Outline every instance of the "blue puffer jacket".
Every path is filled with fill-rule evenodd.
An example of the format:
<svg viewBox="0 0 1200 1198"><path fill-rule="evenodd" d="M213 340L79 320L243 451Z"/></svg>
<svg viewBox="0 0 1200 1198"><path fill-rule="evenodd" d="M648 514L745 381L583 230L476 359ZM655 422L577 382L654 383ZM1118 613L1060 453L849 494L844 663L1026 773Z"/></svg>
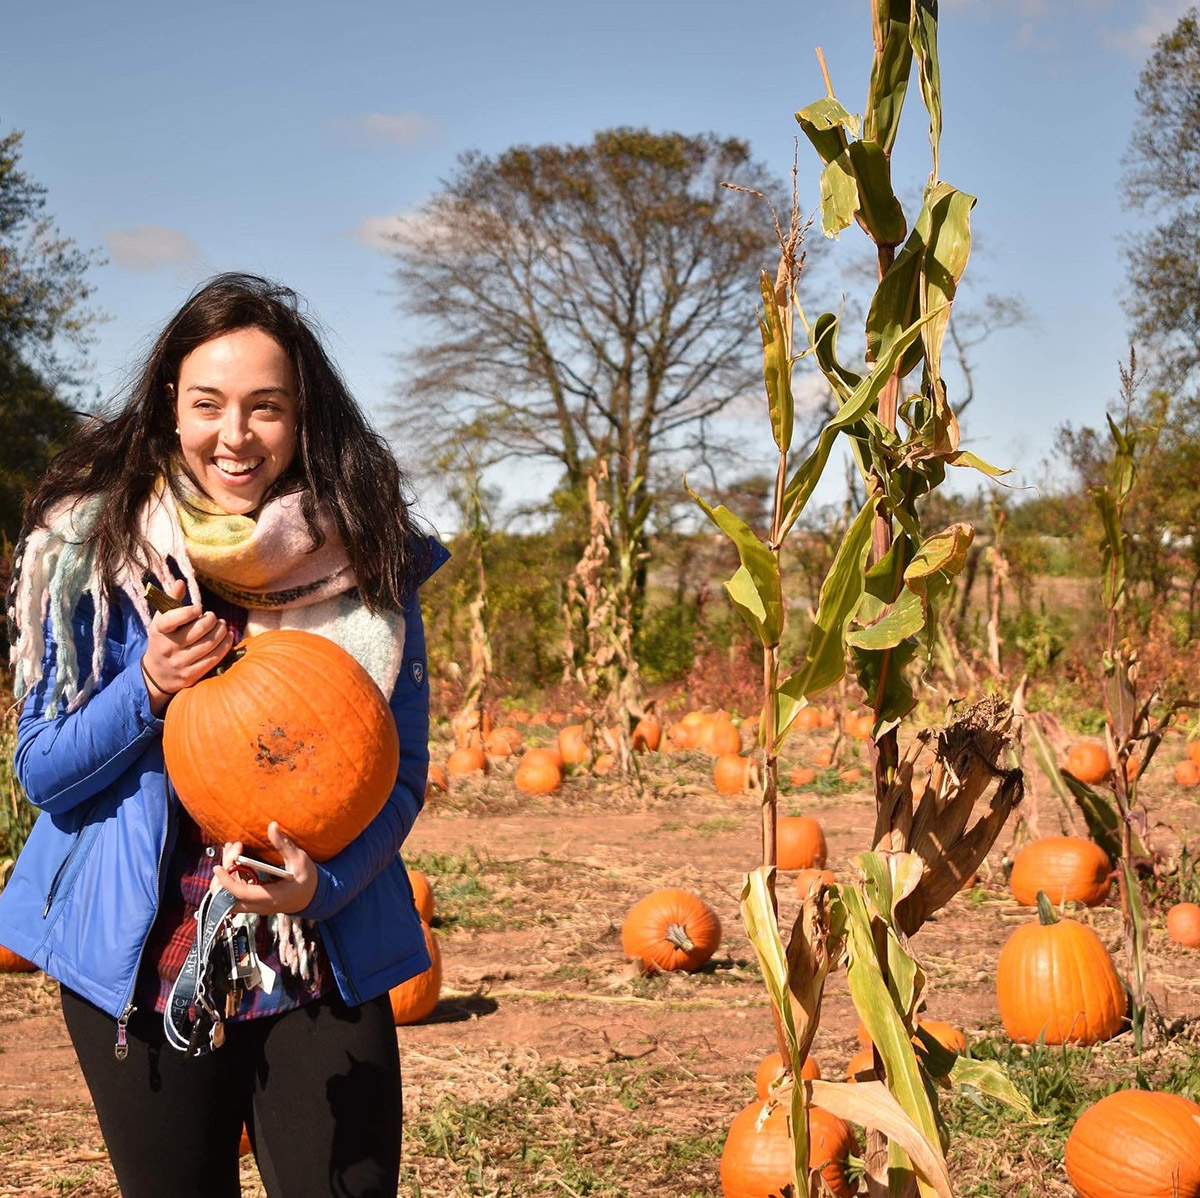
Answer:
<svg viewBox="0 0 1200 1198"><path fill-rule="evenodd" d="M152 714L140 667L147 634L128 599L110 616L100 686L80 709L48 721L43 718L56 655L48 634L43 679L26 700L19 721L15 765L24 792L42 812L0 898L0 941L113 1016L128 1019L143 948L158 908L164 871L175 841L180 806L163 768L162 720ZM319 883L311 905L300 914L317 921L341 996L352 1006L370 999L429 967L428 957L407 874L398 853L423 803L428 763L428 692L423 624L416 596L405 609L406 633L403 662L390 702L399 733L401 755L396 783L382 811L344 851L317 866ZM92 600L85 594L72 621L80 663L92 660ZM435 569L449 555L435 542Z"/></svg>

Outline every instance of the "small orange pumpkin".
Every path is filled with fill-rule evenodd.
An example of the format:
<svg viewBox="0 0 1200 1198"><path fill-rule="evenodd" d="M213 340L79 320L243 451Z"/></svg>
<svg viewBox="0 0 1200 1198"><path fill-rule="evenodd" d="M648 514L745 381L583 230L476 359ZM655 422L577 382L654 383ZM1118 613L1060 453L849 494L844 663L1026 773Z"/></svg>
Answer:
<svg viewBox="0 0 1200 1198"><path fill-rule="evenodd" d="M581 725L566 725L560 731L558 737L558 749L565 764L580 764L586 761L590 754L590 746L585 734L585 728Z"/></svg>
<svg viewBox="0 0 1200 1198"><path fill-rule="evenodd" d="M1010 882L1014 898L1024 906L1036 906L1038 891L1044 891L1052 903L1059 905L1067 901L1076 901L1088 906L1095 906L1105 901L1110 890L1113 873L1112 865L1104 851L1092 841L1079 837L1044 837L1030 842L1019 851L1014 861Z"/></svg>
<svg viewBox="0 0 1200 1198"><path fill-rule="evenodd" d="M1200 947L1200 906L1186 901L1172 906L1168 912L1166 924L1169 938L1174 942L1186 947L1195 948Z"/></svg>
<svg viewBox="0 0 1200 1198"><path fill-rule="evenodd" d="M795 718L795 728L804 731L811 731L820 727L820 711L814 706L804 706Z"/></svg>
<svg viewBox="0 0 1200 1198"><path fill-rule="evenodd" d="M778 816L777 821L776 844L778 868L786 870L796 869L823 868L826 862L827 850L825 838L819 823L814 818L805 816L794 817Z"/></svg>
<svg viewBox="0 0 1200 1198"><path fill-rule="evenodd" d="M437 940L428 924L422 924L427 949L431 958L431 965L423 972L391 989L389 995L394 1021L397 1026L411 1024L427 1018L436 1007L440 993L442 981L442 965L440 951Z"/></svg>
<svg viewBox="0 0 1200 1198"><path fill-rule="evenodd" d="M836 724L836 715L832 708L820 708L820 728L823 730L833 729Z"/></svg>
<svg viewBox="0 0 1200 1198"><path fill-rule="evenodd" d="M605 752L596 757L592 765L592 772L597 775L603 776L610 772L615 767L616 761L615 755L609 752Z"/></svg>
<svg viewBox="0 0 1200 1198"><path fill-rule="evenodd" d="M756 1100L741 1111L730 1126L719 1165L723 1198L763 1198L781 1193L792 1185L793 1152L790 1138L788 1107L775 1102L760 1127L759 1120L766 1103ZM859 1149L855 1135L849 1124L819 1107L809 1107L809 1168L817 1169L833 1194L840 1198L853 1198L858 1189L847 1177L848 1157Z"/></svg>
<svg viewBox="0 0 1200 1198"><path fill-rule="evenodd" d="M816 771L812 767L798 766L789 773L789 782L793 785L799 787L803 787L811 785L815 782L816 776Z"/></svg>
<svg viewBox="0 0 1200 1198"><path fill-rule="evenodd" d="M754 758L745 758L735 754L723 754L717 758L714 767L714 782L717 791L722 794L736 794L755 788L758 783L758 768Z"/></svg>
<svg viewBox="0 0 1200 1198"><path fill-rule="evenodd" d="M247 1156L253 1151L247 1127L244 1125L242 1131L239 1146L239 1158Z"/></svg>
<svg viewBox="0 0 1200 1198"><path fill-rule="evenodd" d="M461 777L476 774L484 774L487 769L487 760L483 748L471 746L455 749L449 756L446 763L446 770L450 777Z"/></svg>
<svg viewBox="0 0 1200 1198"><path fill-rule="evenodd" d="M1066 1173L1079 1198L1197 1198L1200 1194L1200 1105L1174 1093L1122 1090L1101 1099L1081 1114L1067 1139L1063 1153Z"/></svg>
<svg viewBox="0 0 1200 1198"><path fill-rule="evenodd" d="M863 776L863 772L861 768L853 767L842 771L839 775L840 780L844 783L851 784L858 782Z"/></svg>
<svg viewBox="0 0 1200 1198"><path fill-rule="evenodd" d="M431 886L425 874L421 870L409 869L407 871L414 898L414 904L423 923L431 924L434 913L434 898Z"/></svg>
<svg viewBox="0 0 1200 1198"><path fill-rule="evenodd" d="M0 973L12 973L31 972L36 970L37 966L7 947L0 945Z"/></svg>
<svg viewBox="0 0 1200 1198"><path fill-rule="evenodd" d="M213 844L241 840L247 853L276 863L281 859L266 835L272 820L316 861L327 860L349 844L382 809L394 787L400 758L395 719L378 685L352 655L324 636L297 630L271 630L248 638L237 647L241 657L221 673L176 693L166 710L162 742L166 768L183 805Z"/></svg>
<svg viewBox="0 0 1200 1198"><path fill-rule="evenodd" d="M1176 764L1174 771L1174 779L1178 785L1190 788L1200 783L1200 765L1189 758Z"/></svg>
<svg viewBox="0 0 1200 1198"><path fill-rule="evenodd" d="M430 797L433 793L438 792L444 793L448 791L448 780L446 772L442 765L435 763L429 763L426 788L426 798Z"/></svg>
<svg viewBox="0 0 1200 1198"><path fill-rule="evenodd" d="M680 889L664 889L653 892L630 907L622 928L622 947L626 958L643 961L647 967L668 971L693 971L709 960L721 942L721 925L715 912L699 897Z"/></svg>
<svg viewBox="0 0 1200 1198"><path fill-rule="evenodd" d="M859 1076L865 1074L874 1079L874 1053L872 1047L865 1047L855 1054L849 1061L845 1075L848 1082L856 1082L863 1079Z"/></svg>
<svg viewBox="0 0 1200 1198"><path fill-rule="evenodd" d="M485 751L492 756L507 757L519 751L522 743L522 735L515 726L501 726L495 728L487 735L484 745Z"/></svg>
<svg viewBox="0 0 1200 1198"><path fill-rule="evenodd" d="M563 778L561 759L556 751L538 748L531 748L524 753L518 765L515 777L515 786L524 793L535 794L551 793L561 786Z"/></svg>
<svg viewBox="0 0 1200 1198"><path fill-rule="evenodd" d="M1095 742L1083 742L1073 746L1068 753L1066 768L1074 777L1088 785L1092 785L1104 781L1111 772L1109 758L1106 747Z"/></svg>
<svg viewBox="0 0 1200 1198"><path fill-rule="evenodd" d="M763 1058L757 1070L755 1079L756 1093L759 1099L766 1099L771 1085L785 1073L781 1055L777 1050ZM820 1068L816 1061L811 1057L806 1057L802 1065L801 1076L803 1080L819 1080L821 1076Z"/></svg>
<svg viewBox="0 0 1200 1198"><path fill-rule="evenodd" d="M650 715L640 719L633 730L631 743L633 751L641 753L648 751L654 752L659 749L662 737L662 725L656 716Z"/></svg>
<svg viewBox="0 0 1200 1198"><path fill-rule="evenodd" d="M946 1050L957 1055L965 1053L967 1045L965 1036L963 1032L949 1023L944 1021L923 1018L918 1020L918 1027L930 1035ZM920 1036L914 1036L914 1044L920 1044Z"/></svg>
<svg viewBox="0 0 1200 1198"><path fill-rule="evenodd" d="M833 749L829 746L821 746L813 753L813 761L816 767L827 768L832 765L833 759Z"/></svg>
<svg viewBox="0 0 1200 1198"><path fill-rule="evenodd" d="M827 869L805 868L798 871L795 881L796 891L801 899L806 898L822 884L828 887L833 887L837 883L833 872Z"/></svg>
<svg viewBox="0 0 1200 1198"><path fill-rule="evenodd" d="M1038 894L1039 922L1024 925L1012 933L998 957L996 982L998 1007L1006 1032L1015 1042L1033 1044L1042 1036L1046 1044L1076 1043L1088 1046L1111 1038L1121 1029L1126 1009L1126 993L1107 950L1093 930L1072 919L1059 919L1045 894Z"/></svg>
<svg viewBox="0 0 1200 1198"><path fill-rule="evenodd" d="M1200 738L1189 742L1186 747L1186 754L1188 759L1200 766Z"/></svg>

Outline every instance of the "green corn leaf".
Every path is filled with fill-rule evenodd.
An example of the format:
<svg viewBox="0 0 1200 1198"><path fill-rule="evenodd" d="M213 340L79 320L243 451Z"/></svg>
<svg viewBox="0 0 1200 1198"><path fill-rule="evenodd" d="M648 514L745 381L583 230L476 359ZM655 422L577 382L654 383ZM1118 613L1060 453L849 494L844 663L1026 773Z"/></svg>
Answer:
<svg viewBox="0 0 1200 1198"><path fill-rule="evenodd" d="M871 543L873 524L877 500L873 497L868 499L845 534L822 586L805 664L782 682L777 689L776 722L776 739L782 739L807 699L837 683L844 674L845 663L844 648L846 628L862 593L865 562Z"/></svg>
<svg viewBox="0 0 1200 1198"><path fill-rule="evenodd" d="M858 121L835 99L828 97L817 101L796 113L795 118L825 164L833 161L847 148L847 130L851 137L858 137Z"/></svg>
<svg viewBox="0 0 1200 1198"><path fill-rule="evenodd" d="M822 226L826 238L837 239L842 231L852 223L859 205L859 191L849 151L845 150L826 165L820 179Z"/></svg>
<svg viewBox="0 0 1200 1198"><path fill-rule="evenodd" d="M1011 469L994 466L970 451L960 451L948 460L949 465L974 469L990 477L999 477L1011 473Z"/></svg>
<svg viewBox="0 0 1200 1198"><path fill-rule="evenodd" d="M868 139L851 142L847 150L853 174L857 182L858 213L868 233L878 245L894 246L903 241L907 230L903 209L893 191L889 159L879 144Z"/></svg>
<svg viewBox="0 0 1200 1198"><path fill-rule="evenodd" d="M926 328L923 334L926 359L930 378L941 379L941 350L950 316L948 305L954 300L958 283L965 272L971 249L970 214L976 202L976 198L940 182L931 192L929 241L923 263L924 302L927 309L941 305L947 305L945 314Z"/></svg>
<svg viewBox="0 0 1200 1198"><path fill-rule="evenodd" d="M859 649L878 651L891 648L921 631L925 627L926 605L922 597L913 591L905 589L899 598L881 618L865 627L850 631L845 639L847 643Z"/></svg>
<svg viewBox="0 0 1200 1198"><path fill-rule="evenodd" d="M877 361L901 333L919 318L921 273L930 220L929 207L923 207L911 233L878 285L868 312L866 327L868 361ZM907 375L918 362L923 351L918 342L900 363L901 375Z"/></svg>
<svg viewBox="0 0 1200 1198"><path fill-rule="evenodd" d="M916 697L906 672L916 657L919 648L915 641L910 639L881 652L851 647L851 655L857 679L867 695L868 703L874 713L873 736L876 740L900 722L916 705Z"/></svg>
<svg viewBox="0 0 1200 1198"><path fill-rule="evenodd" d="M905 584L917 589L932 576L941 573L956 575L964 568L974 536L974 528L966 522L958 522L941 532L927 538L906 568L904 574Z"/></svg>
<svg viewBox="0 0 1200 1198"><path fill-rule="evenodd" d="M776 557L748 525L722 504L714 508L688 486L685 479L685 490L719 528L733 541L741 560L741 566L725 584L729 596L744 620L768 648L778 643L783 627L784 610L778 564Z"/></svg>
<svg viewBox="0 0 1200 1198"><path fill-rule="evenodd" d="M925 323L937 316L940 309L927 314L894 339L887 352L874 365L871 371L857 386L835 416L828 422L819 435L816 448L788 482L784 497L784 518L780 535L785 535L802 512L822 474L838 432L860 420L875 403L903 354L916 339Z"/></svg>
<svg viewBox="0 0 1200 1198"><path fill-rule="evenodd" d="M1146 941L1148 922L1139 880L1133 867L1129 861L1122 857L1120 864L1123 885L1128 898L1133 928L1133 961L1138 983L1137 993L1144 993L1146 977Z"/></svg>
<svg viewBox="0 0 1200 1198"><path fill-rule="evenodd" d="M765 270L761 275L760 284L763 301L763 311L759 320L763 349L763 371L773 435L778 448L784 453L790 448L793 434L794 404L791 382L791 364L783 321L777 301L773 282Z"/></svg>
<svg viewBox="0 0 1200 1198"><path fill-rule="evenodd" d="M890 155L896 136L911 70L912 54L910 0L873 0L873 19L876 49L870 80L867 107L864 116L864 137L880 144L886 154Z"/></svg>
<svg viewBox="0 0 1200 1198"><path fill-rule="evenodd" d="M839 319L835 314L826 312L818 317L812 329L812 345L817 363L833 389L840 402L846 401L861 382L861 376L840 365L837 354L837 343Z"/></svg>
<svg viewBox="0 0 1200 1198"><path fill-rule="evenodd" d="M741 909L746 932L757 957L770 999L779 1017L790 1056L793 1078L800 1078L806 1046L800 1044L788 981L789 968L787 955L779 934L773 898L775 869L761 868L745 875L741 895ZM790 1101L793 1154L793 1178L796 1194L807 1194L808 1164L809 1152L805 1088L794 1085Z"/></svg>
<svg viewBox="0 0 1200 1198"><path fill-rule="evenodd" d="M1034 1111L1027 1097L1017 1089L1001 1066L995 1062L977 1060L956 1054L948 1074L952 1084L970 1087L983 1095L1019 1111L1028 1119L1037 1123L1051 1122L1052 1118L1040 1116ZM932 1038L918 1028L918 1033L926 1043Z"/></svg>
<svg viewBox="0 0 1200 1198"><path fill-rule="evenodd" d="M1105 414L1116 448L1113 469L1113 489L1118 499L1122 500L1127 497L1133 486L1136 477L1135 452L1137 437L1132 434L1127 436L1121 432L1111 415Z"/></svg>
<svg viewBox="0 0 1200 1198"><path fill-rule="evenodd" d="M1093 489L1093 498L1100 515L1104 532L1104 542L1102 546L1102 575L1104 604L1109 610L1116 610L1121 606L1125 591L1125 564L1124 539L1120 523L1120 511L1111 490L1106 486Z"/></svg>
<svg viewBox="0 0 1200 1198"><path fill-rule="evenodd" d="M909 38L918 64L919 80L922 96L930 118L929 137L933 159L931 179L937 180L939 176L939 149L942 124L940 74L937 50L937 0L912 0L909 31Z"/></svg>
<svg viewBox="0 0 1200 1198"><path fill-rule="evenodd" d="M937 1147L937 1157L944 1169L936 1118L906 1025L884 980L876 950L871 918L861 893L851 886L839 885L836 889L838 900L843 908L848 959L847 979L854 1004L884 1064L891 1093L918 1128L929 1145ZM923 1196L941 1192L930 1180L917 1173L917 1184Z"/></svg>

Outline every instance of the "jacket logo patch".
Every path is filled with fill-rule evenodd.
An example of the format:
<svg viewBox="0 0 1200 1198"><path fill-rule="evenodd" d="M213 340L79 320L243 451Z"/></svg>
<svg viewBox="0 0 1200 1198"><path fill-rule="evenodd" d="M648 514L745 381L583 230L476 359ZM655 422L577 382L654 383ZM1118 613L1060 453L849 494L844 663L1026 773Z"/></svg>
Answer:
<svg viewBox="0 0 1200 1198"><path fill-rule="evenodd" d="M425 679L425 663L419 659L414 659L410 664L410 675L415 686L420 689Z"/></svg>

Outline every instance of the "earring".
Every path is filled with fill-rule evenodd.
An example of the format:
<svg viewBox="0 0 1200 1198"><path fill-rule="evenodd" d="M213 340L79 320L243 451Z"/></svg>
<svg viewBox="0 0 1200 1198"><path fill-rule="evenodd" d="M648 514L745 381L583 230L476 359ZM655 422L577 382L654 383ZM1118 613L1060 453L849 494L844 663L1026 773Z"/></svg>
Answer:
<svg viewBox="0 0 1200 1198"><path fill-rule="evenodd" d="M176 426L174 431L175 431L176 436L180 434L180 430L178 426Z"/></svg>

